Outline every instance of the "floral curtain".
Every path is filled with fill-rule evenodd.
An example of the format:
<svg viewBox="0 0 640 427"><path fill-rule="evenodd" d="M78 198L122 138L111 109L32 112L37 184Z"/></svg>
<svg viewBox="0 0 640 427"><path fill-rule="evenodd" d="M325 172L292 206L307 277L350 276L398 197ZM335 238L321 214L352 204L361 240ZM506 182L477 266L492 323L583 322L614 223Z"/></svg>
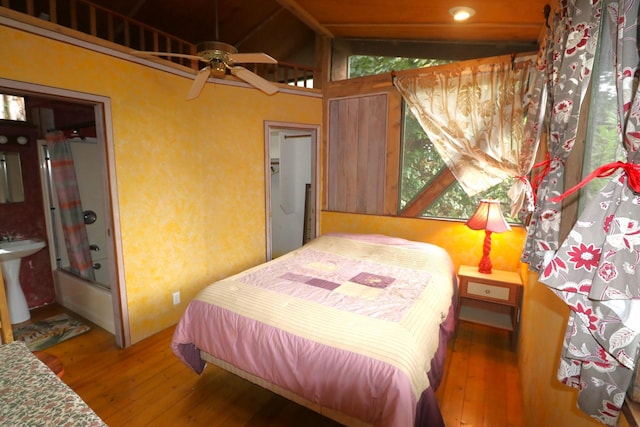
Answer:
<svg viewBox="0 0 640 427"><path fill-rule="evenodd" d="M52 173L59 205L63 231L65 241L71 269L75 274L90 280L95 280L95 274L93 270L88 238L81 205L71 148L62 131L55 130L47 133L46 139L52 166Z"/></svg>
<svg viewBox="0 0 640 427"><path fill-rule="evenodd" d="M396 75L394 83L441 157L467 194L473 195L488 189L510 177L520 177L512 191L513 198L521 204L512 206L512 212L517 212L525 199L521 194L531 189L524 177L532 167L539 140L535 137L523 139L523 118L528 110L525 104L533 58L518 60L512 57L502 57L494 63L478 63L440 67Z"/></svg>
<svg viewBox="0 0 640 427"><path fill-rule="evenodd" d="M545 114L548 128L547 151L549 155L545 165L543 177L537 192L537 203L527 230L527 238L521 261L529 264L531 269L540 271L558 249L561 214L561 202L553 199L564 191L564 165L574 145L582 105L590 79L598 39L599 21L601 14L601 0L560 0L560 13L553 16L544 48L540 55L541 67L546 74L547 107L539 111Z"/></svg>
<svg viewBox="0 0 640 427"><path fill-rule="evenodd" d="M576 190L593 177L614 176L611 180L588 205L557 252L547 263L540 277L540 281L550 287L571 308L558 375L563 383L579 389L578 406L586 413L607 425L616 424L636 363L640 338L640 274L637 270L640 263L640 92L637 87L638 51L637 44L638 0L607 0L604 7L599 56L600 81L608 77L617 93L617 101L610 102L617 113L620 144L624 144L627 154L627 162L617 162L599 167L582 183L570 191Z"/></svg>

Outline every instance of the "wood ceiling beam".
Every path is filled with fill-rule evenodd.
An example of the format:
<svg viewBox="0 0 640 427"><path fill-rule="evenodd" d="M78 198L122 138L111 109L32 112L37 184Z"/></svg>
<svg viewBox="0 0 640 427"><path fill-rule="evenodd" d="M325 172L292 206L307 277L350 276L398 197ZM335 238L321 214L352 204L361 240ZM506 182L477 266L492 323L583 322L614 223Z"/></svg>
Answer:
<svg viewBox="0 0 640 427"><path fill-rule="evenodd" d="M236 43L235 42L235 47L238 48L245 42L255 35L280 14L286 9L280 7L276 12L272 14L263 21L257 26L252 29L241 39Z"/></svg>
<svg viewBox="0 0 640 427"><path fill-rule="evenodd" d="M294 0L277 0L277 2L317 33L329 38L334 38L334 35L323 25L318 21Z"/></svg>
<svg viewBox="0 0 640 427"><path fill-rule="evenodd" d="M365 22L339 22L331 23L324 24L326 28L337 28L341 29L346 28L388 28L392 29L399 28L405 29L422 28L459 28L460 24L456 23L440 22L416 22L410 23L380 22L373 23ZM492 28L499 26L502 28L508 28L530 30L538 30L541 24L524 22L525 23L515 22L501 23L489 22L483 23L479 22L465 24L465 31L483 30L488 28Z"/></svg>

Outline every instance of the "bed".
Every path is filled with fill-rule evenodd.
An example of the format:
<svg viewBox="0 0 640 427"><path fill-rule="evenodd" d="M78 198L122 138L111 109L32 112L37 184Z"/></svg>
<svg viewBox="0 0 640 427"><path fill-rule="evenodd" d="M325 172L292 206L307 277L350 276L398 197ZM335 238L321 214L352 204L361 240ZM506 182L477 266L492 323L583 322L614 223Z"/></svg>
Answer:
<svg viewBox="0 0 640 427"><path fill-rule="evenodd" d="M0 345L0 426L50 426L105 427L107 426L83 400L30 351L22 340Z"/></svg>
<svg viewBox="0 0 640 427"><path fill-rule="evenodd" d="M442 379L448 338L454 333L457 284L452 261L445 250L436 246L382 235L331 234L321 236L292 252L271 261L209 285L188 305L175 330L171 345L174 354L197 373L201 373L208 362L212 363L346 425L361 426L444 426L434 393Z"/></svg>

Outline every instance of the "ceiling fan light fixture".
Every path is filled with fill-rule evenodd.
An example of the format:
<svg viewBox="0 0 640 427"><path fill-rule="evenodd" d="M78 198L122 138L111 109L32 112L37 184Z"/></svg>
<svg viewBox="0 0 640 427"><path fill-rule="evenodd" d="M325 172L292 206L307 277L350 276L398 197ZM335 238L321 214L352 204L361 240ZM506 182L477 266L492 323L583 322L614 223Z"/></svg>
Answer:
<svg viewBox="0 0 640 427"><path fill-rule="evenodd" d="M211 60L210 64L211 70L211 76L215 78L223 78L226 74L227 68L222 60L218 60L214 59L215 60Z"/></svg>
<svg viewBox="0 0 640 427"><path fill-rule="evenodd" d="M459 21L463 21L469 18L474 15L475 15L476 11L473 8L462 6L458 7L454 7L450 9L449 8L449 13L453 16L454 20Z"/></svg>

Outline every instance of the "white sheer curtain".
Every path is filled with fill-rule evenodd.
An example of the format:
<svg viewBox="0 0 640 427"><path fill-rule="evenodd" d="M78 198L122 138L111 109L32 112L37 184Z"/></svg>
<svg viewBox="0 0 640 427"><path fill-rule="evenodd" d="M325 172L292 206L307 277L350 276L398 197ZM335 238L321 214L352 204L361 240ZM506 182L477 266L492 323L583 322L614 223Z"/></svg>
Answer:
<svg viewBox="0 0 640 427"><path fill-rule="evenodd" d="M394 79L394 83L441 157L467 194L472 196L488 189L508 178L516 178L510 194L512 198L512 215L516 215L526 199L532 200L531 186L525 177L531 169L539 143L538 132L532 133L532 138L523 138L526 114L532 106L527 95L533 62L532 57L515 60L512 56L502 56L491 62L472 61L399 74Z"/></svg>

